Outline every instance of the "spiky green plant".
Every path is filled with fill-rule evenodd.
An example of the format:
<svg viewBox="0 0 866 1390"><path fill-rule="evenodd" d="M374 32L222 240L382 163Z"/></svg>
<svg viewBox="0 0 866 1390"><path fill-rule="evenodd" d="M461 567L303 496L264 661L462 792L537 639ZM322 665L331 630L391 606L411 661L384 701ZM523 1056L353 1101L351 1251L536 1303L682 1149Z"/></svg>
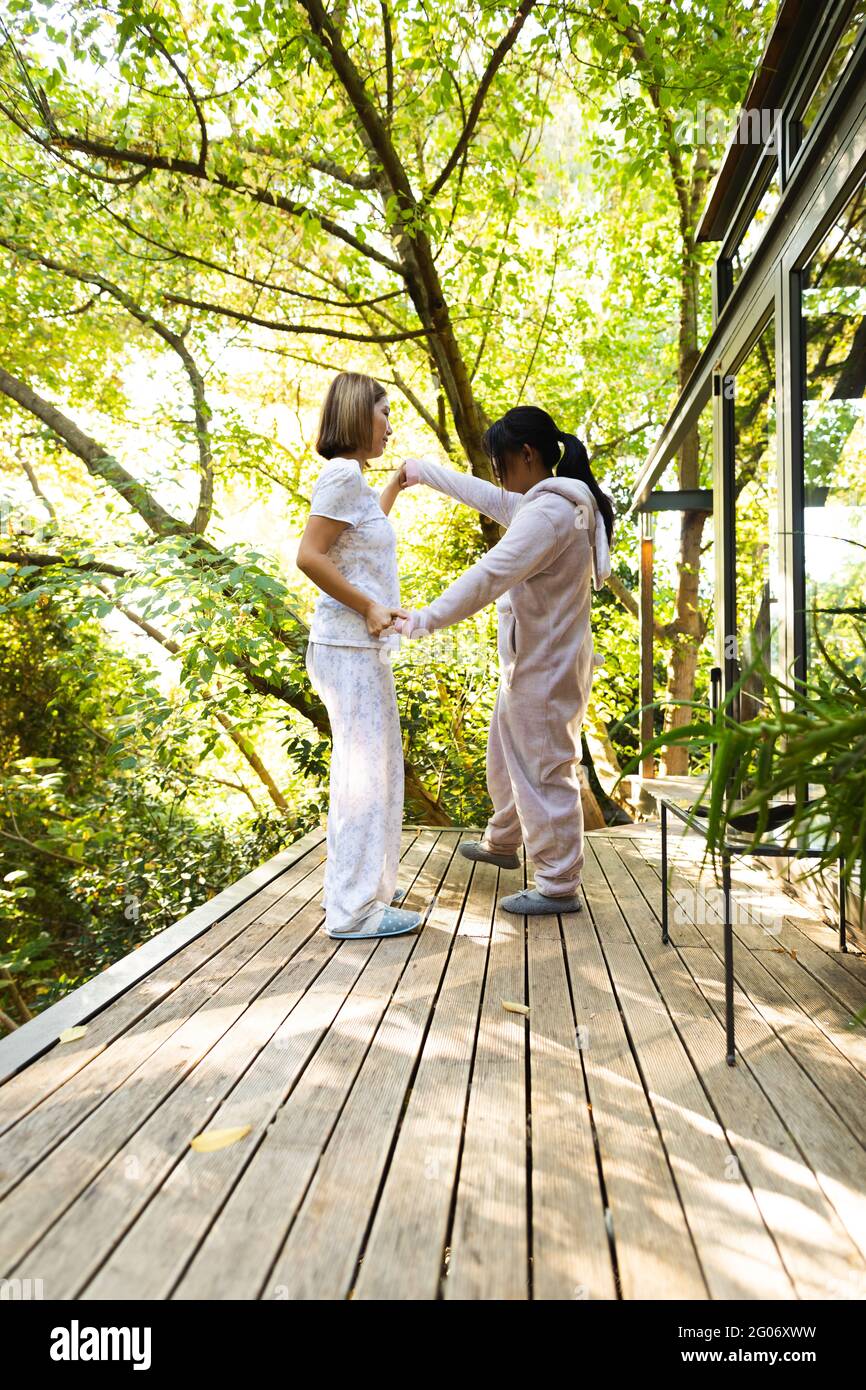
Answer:
<svg viewBox="0 0 866 1390"><path fill-rule="evenodd" d="M755 852L772 827L775 843L816 852L806 862L805 877L820 876L829 869L840 869L840 891L855 890L862 922L866 880L862 865L866 848L866 685L860 677L844 669L828 652L814 625L815 641L824 659L827 674L818 672L804 683L786 680L770 671L762 651L753 658L716 712L690 701L694 716L689 723L650 739L621 775L634 774L643 758L674 744L713 749L713 764L693 804L689 817L706 837L705 864L710 857L716 870L723 845L735 841L742 853ZM734 717L738 694L747 686L752 701L759 682L764 691L759 714L745 720ZM779 801L787 802L784 819L779 825ZM866 1008L857 1018L866 1022Z"/></svg>

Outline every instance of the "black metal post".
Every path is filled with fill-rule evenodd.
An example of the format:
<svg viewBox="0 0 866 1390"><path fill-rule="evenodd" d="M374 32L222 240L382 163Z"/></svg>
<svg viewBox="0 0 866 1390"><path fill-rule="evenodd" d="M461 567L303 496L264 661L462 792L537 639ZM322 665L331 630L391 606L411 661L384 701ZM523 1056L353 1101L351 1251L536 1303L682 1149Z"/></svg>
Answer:
<svg viewBox="0 0 866 1390"><path fill-rule="evenodd" d="M840 858L839 865L840 870L839 885L839 897L840 901L839 906L840 915L839 938L840 951L847 952L846 928L846 897L847 893L846 886L844 879L844 858Z"/></svg>
<svg viewBox="0 0 866 1390"><path fill-rule="evenodd" d="M714 723L715 723L721 701L721 694L723 674L721 666L713 666L710 671L710 707ZM710 746L710 769L714 767L715 751L715 743Z"/></svg>
<svg viewBox="0 0 866 1390"><path fill-rule="evenodd" d="M667 807L664 800L661 800L661 852L662 858L661 862L662 884L662 943L667 945L669 940L668 925L668 892L667 869Z"/></svg>
<svg viewBox="0 0 866 1390"><path fill-rule="evenodd" d="M724 956L725 992L726 1054L726 1062L732 1067L735 1063L734 1011L733 996L734 981L733 972L733 941L731 899L731 877L730 854L724 850L722 860L724 912Z"/></svg>

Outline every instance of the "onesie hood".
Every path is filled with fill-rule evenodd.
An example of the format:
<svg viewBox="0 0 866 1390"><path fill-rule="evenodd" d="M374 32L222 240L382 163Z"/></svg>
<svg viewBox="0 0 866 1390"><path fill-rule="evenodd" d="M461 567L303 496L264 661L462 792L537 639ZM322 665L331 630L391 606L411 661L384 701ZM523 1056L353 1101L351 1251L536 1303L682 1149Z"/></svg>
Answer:
<svg viewBox="0 0 866 1390"><path fill-rule="evenodd" d="M567 477L553 476L534 485L525 496L525 502L529 503L543 493L552 493L564 498L576 507L582 505L588 508L590 517L591 543L593 562L593 583L596 590L600 588L611 573L611 560L605 525L594 496L588 485L580 480Z"/></svg>

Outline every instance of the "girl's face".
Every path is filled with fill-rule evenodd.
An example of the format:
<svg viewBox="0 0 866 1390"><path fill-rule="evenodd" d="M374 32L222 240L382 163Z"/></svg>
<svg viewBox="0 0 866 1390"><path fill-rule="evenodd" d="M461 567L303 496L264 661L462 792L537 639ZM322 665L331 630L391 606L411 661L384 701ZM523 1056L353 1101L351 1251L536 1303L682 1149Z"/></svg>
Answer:
<svg viewBox="0 0 866 1390"><path fill-rule="evenodd" d="M380 398L375 404L373 411L371 447L368 458L380 458L384 452L387 442L393 432L390 423L390 406L387 396Z"/></svg>
<svg viewBox="0 0 866 1390"><path fill-rule="evenodd" d="M495 480L505 489L512 492L525 493L542 478L548 476L549 471L544 468L539 451L533 446L525 444L520 449L491 460Z"/></svg>

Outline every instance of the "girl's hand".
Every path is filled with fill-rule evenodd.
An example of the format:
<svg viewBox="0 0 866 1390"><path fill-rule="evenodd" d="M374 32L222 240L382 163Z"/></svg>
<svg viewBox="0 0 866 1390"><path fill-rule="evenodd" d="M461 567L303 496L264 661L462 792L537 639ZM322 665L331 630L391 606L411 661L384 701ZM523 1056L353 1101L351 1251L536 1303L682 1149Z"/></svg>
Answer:
<svg viewBox="0 0 866 1390"><path fill-rule="evenodd" d="M400 470L401 490L416 484L420 483L420 466L422 461L411 457L404 460L403 466Z"/></svg>
<svg viewBox="0 0 866 1390"><path fill-rule="evenodd" d="M389 608L371 600L364 615L368 631L371 636L378 637L393 629L393 625L395 617L406 617L406 610L399 608Z"/></svg>
<svg viewBox="0 0 866 1390"><path fill-rule="evenodd" d="M398 634L412 640L429 635L429 630L421 626L419 620L419 614L417 610L410 610L407 614L397 619L395 626Z"/></svg>

